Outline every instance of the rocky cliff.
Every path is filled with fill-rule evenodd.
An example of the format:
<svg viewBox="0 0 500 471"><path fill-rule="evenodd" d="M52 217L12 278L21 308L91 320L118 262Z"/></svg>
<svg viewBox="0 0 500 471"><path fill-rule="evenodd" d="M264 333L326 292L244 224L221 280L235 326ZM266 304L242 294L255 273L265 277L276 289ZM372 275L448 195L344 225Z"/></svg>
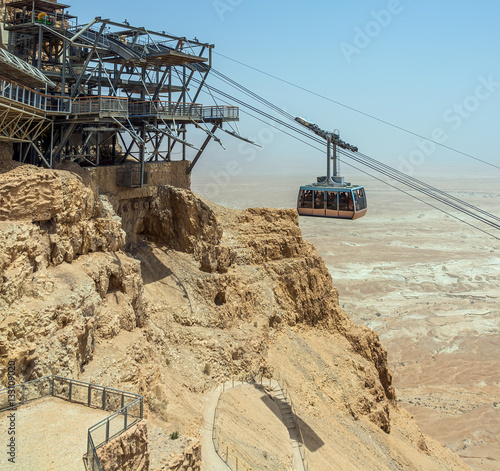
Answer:
<svg viewBox="0 0 500 471"><path fill-rule="evenodd" d="M341 308L327 268L314 247L302 239L295 211L262 208L234 211L207 202L186 190L160 186L136 216L134 240L139 241L124 253L125 233L107 195L99 195L95 186L79 171L47 170L4 163L0 178L0 377L5 385L7 361L15 360L18 382L54 373L144 393L150 417L185 434L199 435L205 395L228 378L281 373L288 381L310 441L312 469L327 469L332 459L348 464L338 469L467 469L438 445L422 436L412 418L397 405L386 353L374 332L354 325ZM352 455L363 456L352 466Z"/></svg>

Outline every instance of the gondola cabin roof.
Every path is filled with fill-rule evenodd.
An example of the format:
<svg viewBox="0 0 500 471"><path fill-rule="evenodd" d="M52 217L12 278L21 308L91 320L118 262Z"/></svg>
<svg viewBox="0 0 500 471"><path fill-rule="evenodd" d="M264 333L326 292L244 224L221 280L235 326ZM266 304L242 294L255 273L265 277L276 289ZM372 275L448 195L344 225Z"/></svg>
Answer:
<svg viewBox="0 0 500 471"><path fill-rule="evenodd" d="M306 185L301 185L300 190L326 191L339 191L337 192L345 191L349 191L364 188L364 186L362 185L347 184L341 185L331 185L323 184L314 183Z"/></svg>

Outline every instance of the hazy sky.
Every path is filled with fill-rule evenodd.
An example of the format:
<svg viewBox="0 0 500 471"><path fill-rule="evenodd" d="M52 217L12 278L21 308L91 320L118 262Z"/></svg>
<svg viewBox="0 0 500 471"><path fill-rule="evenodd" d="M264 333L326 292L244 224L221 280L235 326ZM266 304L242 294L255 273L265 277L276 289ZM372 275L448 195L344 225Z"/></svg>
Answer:
<svg viewBox="0 0 500 471"><path fill-rule="evenodd" d="M137 1L101 1L74 2L71 11L82 23L96 16L120 21L128 20L131 24L215 44L215 52L232 58L396 125L444 142L449 146L499 165L500 106L500 2L493 0L473 2L462 0L339 0L302 2L292 1L231 0ZM416 138L372 119L268 77L215 54L213 67L293 114L307 117L326 130L340 129L342 138L358 147L366 154L419 176L422 172L448 164L450 173L463 166L500 175L500 170L487 167L430 144L424 144ZM196 174L210 174L227 168L237 174L282 173L324 174L324 159L322 154L282 134L242 113L238 128L242 134L263 144L263 148L255 152L250 146L220 132L226 151L212 142L195 169ZM208 82L236 96L237 92L212 76ZM208 105L214 104L210 96L202 94L198 101Z"/></svg>

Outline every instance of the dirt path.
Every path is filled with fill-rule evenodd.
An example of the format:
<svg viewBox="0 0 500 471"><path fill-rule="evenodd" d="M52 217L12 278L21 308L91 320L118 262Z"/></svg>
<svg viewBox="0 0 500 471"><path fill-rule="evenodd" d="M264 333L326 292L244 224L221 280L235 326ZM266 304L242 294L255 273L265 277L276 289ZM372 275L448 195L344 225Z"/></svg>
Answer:
<svg viewBox="0 0 500 471"><path fill-rule="evenodd" d="M83 456L86 451L88 428L111 414L109 412L94 409L53 398L46 398L20 407L15 413L15 437L16 441L15 464L7 461L9 457L6 452L0 455L0 469L14 469L18 471L84 471ZM9 427L9 411L0 413L0 429L4 434L4 442L7 438L7 431Z"/></svg>
<svg viewBox="0 0 500 471"><path fill-rule="evenodd" d="M202 463L201 468L202 471L227 471L230 469L219 456L215 450L212 439L213 424L214 414L220 392L218 388L207 395L203 417L203 422L201 436Z"/></svg>

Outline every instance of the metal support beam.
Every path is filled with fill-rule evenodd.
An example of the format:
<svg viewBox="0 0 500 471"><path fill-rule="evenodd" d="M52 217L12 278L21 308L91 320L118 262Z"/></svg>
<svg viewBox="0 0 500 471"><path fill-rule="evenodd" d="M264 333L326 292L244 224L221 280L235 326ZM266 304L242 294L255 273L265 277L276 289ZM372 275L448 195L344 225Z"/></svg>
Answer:
<svg viewBox="0 0 500 471"><path fill-rule="evenodd" d="M207 135L207 137L201 147L199 151L190 165L186 170L186 175L189 175L192 171L195 165L201 156L206 147L212 138L212 136L215 132L218 127L217 123L212 129L210 134Z"/></svg>
<svg viewBox="0 0 500 471"><path fill-rule="evenodd" d="M54 162L58 162L64 147L67 143L76 126L76 123L71 123L67 129L60 142L54 154Z"/></svg>
<svg viewBox="0 0 500 471"><path fill-rule="evenodd" d="M71 97L75 97L79 90L81 82L89 64L95 52L100 39L104 30L106 26L106 23L103 23L98 33L94 44L89 52L88 56L83 66L80 74L77 79L72 92Z"/></svg>
<svg viewBox="0 0 500 471"><path fill-rule="evenodd" d="M141 128L141 136L142 142L140 146L139 145L140 157L140 188L143 188L144 184L144 176L145 154L145 142L146 126L143 122L143 124Z"/></svg>
<svg viewBox="0 0 500 471"><path fill-rule="evenodd" d="M83 28L79 31L71 38L70 37L70 42L73 42L81 35L91 27L97 22L101 20L101 17L97 17L89 23ZM106 24L102 25L105 26L105 25Z"/></svg>
<svg viewBox="0 0 500 471"><path fill-rule="evenodd" d="M44 162L47 167L47 168L51 168L50 164L49 163L45 158L43 155L33 142L30 142L31 147L35 150L40 159Z"/></svg>

